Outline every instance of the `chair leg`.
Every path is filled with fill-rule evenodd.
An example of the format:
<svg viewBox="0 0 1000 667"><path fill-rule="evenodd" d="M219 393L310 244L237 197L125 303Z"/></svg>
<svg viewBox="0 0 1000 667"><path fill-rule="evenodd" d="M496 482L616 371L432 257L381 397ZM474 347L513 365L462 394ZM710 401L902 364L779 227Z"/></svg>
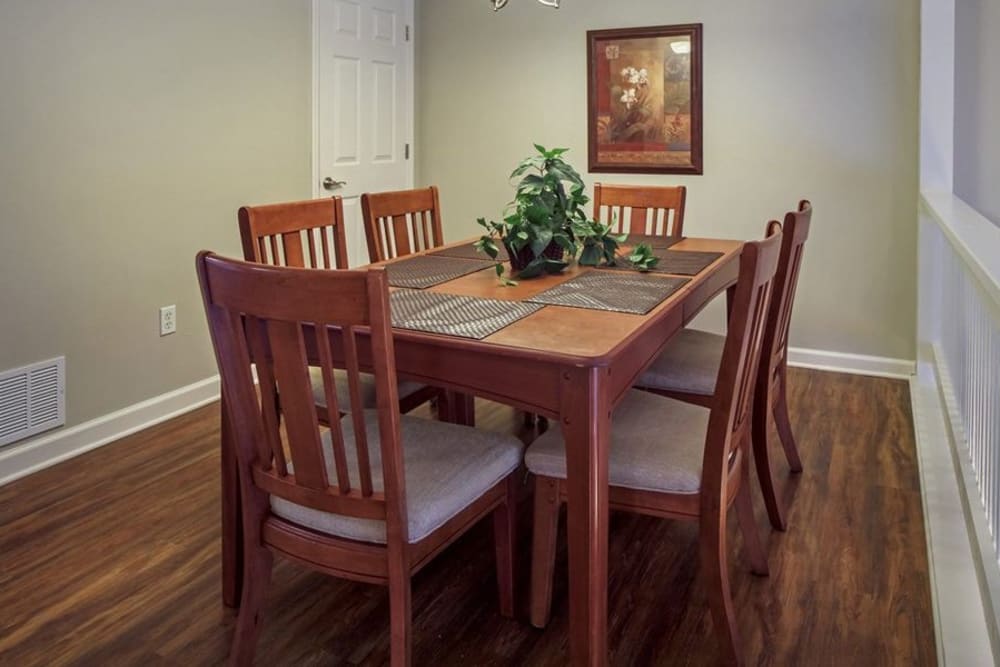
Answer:
<svg viewBox="0 0 1000 667"><path fill-rule="evenodd" d="M242 598L234 636L229 658L229 666L240 667L253 664L255 649L262 621L264 605L270 581L273 563L273 556L270 551L262 547L258 547L246 553Z"/></svg>
<svg viewBox="0 0 1000 667"><path fill-rule="evenodd" d="M515 584L516 544L517 486L516 482L517 472L508 477L505 483L506 491L506 501L493 511L493 520L496 557L496 570L500 611L503 616L513 618L515 609L514 590Z"/></svg>
<svg viewBox="0 0 1000 667"><path fill-rule="evenodd" d="M699 546L701 567L708 591L708 600L721 652L722 663L733 665L743 664L739 648L741 643L730 593L727 560L726 527L726 513L724 502L718 512L701 517Z"/></svg>
<svg viewBox="0 0 1000 667"><path fill-rule="evenodd" d="M532 625L538 628L543 628L547 625L551 612L552 594L559 512L559 480L537 476L535 483L534 516L532 551L531 598L530 620Z"/></svg>
<svg viewBox="0 0 1000 667"><path fill-rule="evenodd" d="M794 474L802 472L803 468L791 428L787 406L787 382L785 370L782 368L777 390L778 394L774 403L773 413L778 434L791 470Z"/></svg>
<svg viewBox="0 0 1000 667"><path fill-rule="evenodd" d="M778 497L770 461L767 433L768 421L767 396L760 397L759 403L755 402L751 418L751 440L753 451L753 457L763 497L771 525L775 530L784 531L787 525L781 501Z"/></svg>
<svg viewBox="0 0 1000 667"><path fill-rule="evenodd" d="M390 639L390 667L410 667L412 660L411 596L411 583L408 568L398 566L390 553L389 574Z"/></svg>
<svg viewBox="0 0 1000 667"><path fill-rule="evenodd" d="M743 538L745 553L751 565L752 572L757 575L765 576L769 574L767 555L760 540L753 509L750 486L749 462L744 460L741 465L742 469L740 486L735 501L738 522Z"/></svg>

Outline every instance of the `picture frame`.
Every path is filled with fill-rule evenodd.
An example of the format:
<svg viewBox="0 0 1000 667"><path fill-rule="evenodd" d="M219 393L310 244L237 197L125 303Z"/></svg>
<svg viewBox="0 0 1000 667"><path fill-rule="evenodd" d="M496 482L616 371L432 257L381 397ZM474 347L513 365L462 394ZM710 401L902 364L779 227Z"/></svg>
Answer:
<svg viewBox="0 0 1000 667"><path fill-rule="evenodd" d="M588 147L590 172L629 173L703 174L702 65L702 24L693 24L587 31L588 100Z"/></svg>

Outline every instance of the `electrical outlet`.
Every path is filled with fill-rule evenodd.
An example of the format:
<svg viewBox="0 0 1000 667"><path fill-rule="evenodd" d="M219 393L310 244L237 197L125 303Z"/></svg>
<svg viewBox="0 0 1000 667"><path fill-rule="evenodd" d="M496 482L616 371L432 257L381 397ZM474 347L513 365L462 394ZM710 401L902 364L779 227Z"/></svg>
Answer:
<svg viewBox="0 0 1000 667"><path fill-rule="evenodd" d="M170 305L159 308L160 337L175 333L177 329L176 312L176 305Z"/></svg>

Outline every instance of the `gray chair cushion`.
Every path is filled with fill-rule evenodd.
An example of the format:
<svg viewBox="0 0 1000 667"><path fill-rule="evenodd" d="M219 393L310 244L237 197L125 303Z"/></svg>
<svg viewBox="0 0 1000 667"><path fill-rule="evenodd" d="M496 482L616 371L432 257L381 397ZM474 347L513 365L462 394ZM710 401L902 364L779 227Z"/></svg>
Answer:
<svg viewBox="0 0 1000 667"><path fill-rule="evenodd" d="M519 466L524 445L516 437L483 431L469 427L402 415L400 428L404 462L409 542L415 542L425 537L468 506ZM305 507L272 495L271 508L277 516L314 530L332 535L367 542L386 543L386 529L383 521L343 516ZM373 487L377 491L384 491L379 440L377 411L367 409L364 414L371 462ZM342 419L349 474L355 489L360 487L353 425L350 415ZM325 431L323 440L329 478L334 484L336 479L330 432Z"/></svg>
<svg viewBox="0 0 1000 667"><path fill-rule="evenodd" d="M668 345L652 365L636 381L635 386L704 395L713 395L721 362L725 340L724 336L696 329L685 328L672 338Z"/></svg>
<svg viewBox="0 0 1000 667"><path fill-rule="evenodd" d="M334 369L334 380L336 387L338 406L342 412L347 412L350 408L348 377L345 370L339 369ZM359 374L361 396L364 409L376 408L376 393L374 376L366 373ZM309 370L315 405L327 408L321 368L317 367L310 367ZM399 381L397 385L399 398L402 399L424 388L426 385L417 382L407 381Z"/></svg>
<svg viewBox="0 0 1000 667"><path fill-rule="evenodd" d="M710 411L706 408L632 389L628 393L613 413L609 459L609 484L617 487L684 494L699 493L705 442ZM560 428L554 427L538 438L528 449L524 459L528 468L533 474L566 479L566 467L564 443Z"/></svg>

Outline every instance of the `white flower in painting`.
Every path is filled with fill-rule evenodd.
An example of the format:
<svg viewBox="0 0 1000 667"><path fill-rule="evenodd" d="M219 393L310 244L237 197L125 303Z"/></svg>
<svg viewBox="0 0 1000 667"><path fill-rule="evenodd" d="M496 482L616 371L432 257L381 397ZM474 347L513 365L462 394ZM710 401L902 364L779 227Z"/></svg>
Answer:
<svg viewBox="0 0 1000 667"><path fill-rule="evenodd" d="M632 105L636 102L636 90L633 88L629 89L626 89L623 93L620 100L625 105L627 109L630 109Z"/></svg>
<svg viewBox="0 0 1000 667"><path fill-rule="evenodd" d="M648 72L645 68L639 69L632 67L627 67L621 70L621 77L629 84L634 85L648 85Z"/></svg>

